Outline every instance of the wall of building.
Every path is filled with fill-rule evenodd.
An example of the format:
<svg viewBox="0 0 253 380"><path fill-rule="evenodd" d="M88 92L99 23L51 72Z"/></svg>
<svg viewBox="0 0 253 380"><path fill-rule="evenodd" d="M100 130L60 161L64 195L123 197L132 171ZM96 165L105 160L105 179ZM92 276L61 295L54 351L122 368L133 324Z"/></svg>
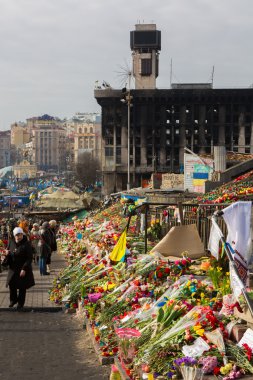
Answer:
<svg viewBox="0 0 253 380"><path fill-rule="evenodd" d="M33 161L40 169L45 170L51 169L58 170L65 170L66 166L66 134L65 130L57 125L57 121L53 122L43 123L38 122L38 124L34 123L34 127L32 129L33 153Z"/></svg>
<svg viewBox="0 0 253 380"><path fill-rule="evenodd" d="M11 140L11 136L10 131L0 131L0 168L7 167L5 166L10 166L11 162L10 161L10 156Z"/></svg>
<svg viewBox="0 0 253 380"><path fill-rule="evenodd" d="M36 176L37 170L37 166L35 165L30 164L28 161L24 160L18 165L14 165L13 169L14 171L14 176L18 178L35 178Z"/></svg>
<svg viewBox="0 0 253 380"><path fill-rule="evenodd" d="M92 154L94 158L97 158L100 162L101 152L101 124L82 122L76 122L74 128L74 159L75 163L77 163L81 154L86 152Z"/></svg>
<svg viewBox="0 0 253 380"><path fill-rule="evenodd" d="M213 153L213 145L224 145L229 150L248 153L253 151L253 89L203 89L193 88L191 89L144 90L131 90L132 104L130 111L130 161L131 185L139 186L144 175L150 176L155 171L159 172L180 173L183 169L183 155L185 146L191 149L195 154L206 153ZM94 94L102 109L102 169L105 177L110 174L117 174L109 177L114 183L111 187L116 186L116 191L123 190L117 186L117 176L127 176L128 143L127 139L128 127L127 106L121 102L122 94L120 90L107 89L103 90L97 89Z"/></svg>
<svg viewBox="0 0 253 380"><path fill-rule="evenodd" d="M17 125L19 124L15 124L11 126L11 144L15 146L16 147L18 147L27 143L30 141L30 134L25 126Z"/></svg>

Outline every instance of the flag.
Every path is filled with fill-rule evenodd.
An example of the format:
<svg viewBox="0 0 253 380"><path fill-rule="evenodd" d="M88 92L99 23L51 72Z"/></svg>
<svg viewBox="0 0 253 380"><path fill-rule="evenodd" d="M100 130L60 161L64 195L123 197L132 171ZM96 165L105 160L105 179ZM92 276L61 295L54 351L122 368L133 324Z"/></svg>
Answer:
<svg viewBox="0 0 253 380"><path fill-rule="evenodd" d="M251 241L251 213L252 201L240 201L232 204L223 210L223 218L227 224L228 233L226 241L230 244L234 251L239 253L248 264L250 257L249 257Z"/></svg>
<svg viewBox="0 0 253 380"><path fill-rule="evenodd" d="M223 210L223 217L226 223L228 231L227 239L227 243L231 246L234 260L236 265L239 277L245 286L246 285L248 276L248 266L250 259L251 235L251 213L252 201L241 201L232 204ZM235 288L236 284L232 281L231 282L232 287Z"/></svg>
<svg viewBox="0 0 253 380"><path fill-rule="evenodd" d="M218 260L219 258L219 243L222 236L223 238L223 235L217 223L212 220L212 224L210 233L208 245L208 249L214 257Z"/></svg>
<svg viewBox="0 0 253 380"><path fill-rule="evenodd" d="M113 250L110 254L109 256L110 260L118 262L120 261L124 261L126 249L126 228L125 228Z"/></svg>
<svg viewBox="0 0 253 380"><path fill-rule="evenodd" d="M32 192L29 197L30 201L31 200L35 199L35 193Z"/></svg>

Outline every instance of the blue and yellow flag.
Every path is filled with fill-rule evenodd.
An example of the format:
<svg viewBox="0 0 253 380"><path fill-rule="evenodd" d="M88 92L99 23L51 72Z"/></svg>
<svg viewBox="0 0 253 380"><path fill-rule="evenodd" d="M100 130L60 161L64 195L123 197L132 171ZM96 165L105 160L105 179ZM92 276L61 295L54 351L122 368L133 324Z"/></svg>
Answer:
<svg viewBox="0 0 253 380"><path fill-rule="evenodd" d="M109 254L110 260L118 262L120 261L124 261L126 249L126 232L127 232L126 228L125 228L113 250L110 254L110 256Z"/></svg>
<svg viewBox="0 0 253 380"><path fill-rule="evenodd" d="M31 200L35 199L36 195L36 194L32 192L29 197L30 201Z"/></svg>

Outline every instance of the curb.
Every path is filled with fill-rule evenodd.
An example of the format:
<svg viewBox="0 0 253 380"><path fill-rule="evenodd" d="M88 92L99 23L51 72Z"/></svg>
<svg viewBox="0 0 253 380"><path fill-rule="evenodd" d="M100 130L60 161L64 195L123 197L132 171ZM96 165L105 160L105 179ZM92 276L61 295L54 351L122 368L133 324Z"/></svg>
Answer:
<svg viewBox="0 0 253 380"><path fill-rule="evenodd" d="M16 310L18 309L14 307L12 308L0 308L0 312L34 312L45 313L49 313L62 312L63 311L61 307L24 307L24 309L19 311L20 310Z"/></svg>

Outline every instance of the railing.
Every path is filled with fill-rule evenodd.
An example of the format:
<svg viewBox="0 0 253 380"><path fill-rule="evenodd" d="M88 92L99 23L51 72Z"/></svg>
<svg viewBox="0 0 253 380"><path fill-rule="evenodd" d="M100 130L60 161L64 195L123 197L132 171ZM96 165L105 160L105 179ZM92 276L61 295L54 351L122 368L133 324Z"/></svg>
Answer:
<svg viewBox="0 0 253 380"><path fill-rule="evenodd" d="M141 207L145 207L145 252L147 252L147 235L148 219L153 216L154 220L160 222L165 208L168 212L168 218L163 224L166 228L164 232L164 236L169 231L172 226L179 225L196 224L199 232L200 237L204 245L204 248L207 249L212 222L213 224L214 222L221 232L221 242L224 246L224 250L237 278L238 283L252 317L253 317L253 304L250 299L245 287L240 277L239 273L228 244L226 242L224 236L226 236L227 230L225 222L222 218L218 218L223 214L222 210L230 204L225 203L217 205L201 204L165 203L161 204L157 203L146 202L137 208ZM179 209L177 215L170 213L170 210L175 210L175 208Z"/></svg>
<svg viewBox="0 0 253 380"><path fill-rule="evenodd" d="M183 224L185 225L196 224L201 239L204 245L204 248L207 249L211 226L211 218L215 211L221 210L229 205L226 203L217 205L212 204L178 203L165 203L145 202L141 207L145 208L145 234L146 248L147 246L147 228L151 223L153 221L157 221L162 225L163 235L169 232L172 227ZM221 230L224 235L227 233L226 225L223 219L219 219L218 223ZM164 209L168 212L168 216L164 217L163 213ZM175 214L175 209L179 210L177 214Z"/></svg>

